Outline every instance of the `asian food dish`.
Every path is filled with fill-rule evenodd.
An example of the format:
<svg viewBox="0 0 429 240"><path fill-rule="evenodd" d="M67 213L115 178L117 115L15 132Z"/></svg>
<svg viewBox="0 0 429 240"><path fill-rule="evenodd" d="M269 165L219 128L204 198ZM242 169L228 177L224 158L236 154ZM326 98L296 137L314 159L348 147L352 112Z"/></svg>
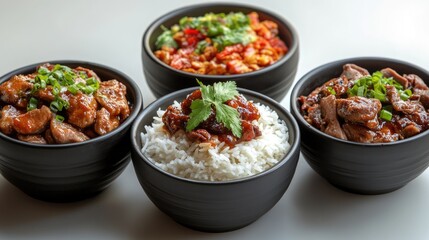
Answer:
<svg viewBox="0 0 429 240"><path fill-rule="evenodd" d="M261 104L247 101L245 97L239 94L236 88L235 82L216 83L212 86L206 86L199 82L201 87L188 95L182 102L175 102L164 110L159 109L151 126L145 126L146 133L141 133L142 143L142 151L155 165L168 172L184 178L195 179L207 181L225 181L253 175L261 172L273 166L284 157L290 147L288 141L288 129L284 121L280 120L276 112Z"/></svg>
<svg viewBox="0 0 429 240"><path fill-rule="evenodd" d="M247 15L241 12L232 12L227 14L223 13L208 13L203 16L195 17L184 17L176 24L169 28L163 27L163 32L157 39L155 43L156 47L155 56L173 68L191 73L211 75L223 75L238 74L255 71L268 66L279 60L288 52L288 48L285 43L278 36L279 31L277 23L269 20L260 21L259 17L257 12L252 12Z"/></svg>
<svg viewBox="0 0 429 240"><path fill-rule="evenodd" d="M15 75L0 85L0 105L1 109L0 124L0 131L7 135L18 139L22 141L41 144L60 144L80 142L111 132L119 126L123 121L129 117L131 108L126 95L127 90L125 85L115 79L100 79L93 70L82 67L71 68L64 65L46 63L37 67L34 73L23 75Z"/></svg>
<svg viewBox="0 0 429 240"><path fill-rule="evenodd" d="M334 137L355 142L370 143L381 143L397 141L416 135L428 129L429 125L428 111L429 107L429 88L419 76L411 73L399 73L390 68L381 69L371 74L365 69L354 64L345 64L341 75L330 80L315 89L308 96L299 96L300 109L306 121L313 126Z"/></svg>

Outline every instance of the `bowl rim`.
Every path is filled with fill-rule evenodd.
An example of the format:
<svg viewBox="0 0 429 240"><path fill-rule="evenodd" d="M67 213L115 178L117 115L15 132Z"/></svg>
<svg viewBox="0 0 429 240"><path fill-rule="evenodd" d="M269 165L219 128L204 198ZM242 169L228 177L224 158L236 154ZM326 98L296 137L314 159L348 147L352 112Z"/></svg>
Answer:
<svg viewBox="0 0 429 240"><path fill-rule="evenodd" d="M190 87L173 92L162 97L149 104L139 115L134 122L131 129L131 148L137 153L139 157L138 159L132 158L133 161L142 161L145 163L157 172L161 174L174 179L178 181L192 184L213 185L228 185L251 181L269 174L275 171L291 160L295 153L299 154L301 137L298 124L290 112L278 102L269 97L254 91L242 88L237 88L240 94L250 96L256 99L260 99L274 106L278 109L271 109L275 111L281 111L286 117L286 119L280 118L284 121L286 120L290 122L292 131L288 125L288 132L294 131L295 135L295 140L291 143L286 155L281 158L275 165L259 173L253 175L225 181L211 181L192 179L184 178L168 172L155 165L146 155L141 152L141 146L138 145L136 139L140 137L141 132L137 132L137 128L147 113L159 109L161 104L171 97L181 95L188 93L188 94L200 87Z"/></svg>
<svg viewBox="0 0 429 240"><path fill-rule="evenodd" d="M189 76L193 78L201 78L199 79L209 78L220 81L230 79L231 77L238 78L244 78L249 76L265 74L273 69L280 67L286 62L290 60L298 51L299 42L298 33L292 24L282 16L270 10L257 6L245 3L221 2L215 3L203 3L190 5L178 8L166 13L149 24L144 33L142 39L142 46L143 44L142 52L146 52L149 58L165 70L173 72L181 76ZM157 58L149 45L149 39L155 30L161 26L163 22L177 16L184 15L185 12L195 9L201 9L215 7L219 7L224 6L225 8L232 7L241 7L251 9L257 12L262 12L276 19L276 23L284 25L289 31L291 35L292 41L291 45L288 45L288 51L282 58L270 65L261 69L254 71L245 73L229 75L212 75L191 73L173 68Z"/></svg>
<svg viewBox="0 0 429 240"><path fill-rule="evenodd" d="M48 149L55 148L70 148L93 143L94 142L101 142L106 140L120 132L125 128L132 124L134 120L138 115L143 105L143 99L142 94L137 84L134 80L124 73L112 67L105 65L93 62L81 60L71 60L56 60L44 61L31 64L18 68L0 76L0 83L6 81L15 75L33 70L34 71L36 67L42 64L47 63L67 65L79 65L83 67L86 67L92 70L91 67L100 68L108 71L120 76L124 81L131 86L135 93L135 100L133 103L133 110L129 116L124 122L119 125L119 127L108 133L104 135L81 142L74 143L58 144L41 144L25 142L11 137L1 132L0 133L0 138L11 143L16 144L20 144L27 147L36 148L44 148Z"/></svg>
<svg viewBox="0 0 429 240"><path fill-rule="evenodd" d="M306 130L318 135L323 138L336 142L349 145L367 147L371 148L383 146L386 147L393 147L399 144L403 144L416 141L421 138L429 134L429 129L414 136L393 142L379 143L363 143L350 141L336 138L321 131L310 124L304 119L299 109L298 98L298 93L304 84L312 78L316 76L321 72L325 71L330 68L337 67L342 68L342 65L359 61L367 61L386 62L387 64L394 63L410 67L418 70L429 76L429 71L419 66L409 62L392 58L373 56L362 56L358 57L346 58L325 63L314 68L302 76L296 83L292 89L290 97L290 105L291 113L293 113L298 124L306 129Z"/></svg>

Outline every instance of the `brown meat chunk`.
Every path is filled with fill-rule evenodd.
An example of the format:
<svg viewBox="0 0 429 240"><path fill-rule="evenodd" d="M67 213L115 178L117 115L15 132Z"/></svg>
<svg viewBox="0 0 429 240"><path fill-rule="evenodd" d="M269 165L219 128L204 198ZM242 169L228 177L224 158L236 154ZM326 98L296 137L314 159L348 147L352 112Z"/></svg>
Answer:
<svg viewBox="0 0 429 240"><path fill-rule="evenodd" d="M0 90L1 100L7 103L15 105L23 98L24 98L29 94L29 90L31 90L33 86L33 85L30 81L31 78L27 76L21 75L16 75L4 83L0 84Z"/></svg>
<svg viewBox="0 0 429 240"><path fill-rule="evenodd" d="M50 128L46 129L46 130L44 134L44 138L48 144L52 144L56 143L55 140L52 135Z"/></svg>
<svg viewBox="0 0 429 240"><path fill-rule="evenodd" d="M0 124L0 131L7 135L9 135L13 133L14 132L13 123L13 119L18 116L22 114L22 112L16 109L16 108L11 105L7 105L3 107L1 111Z"/></svg>
<svg viewBox="0 0 429 240"><path fill-rule="evenodd" d="M341 127L337 118L336 105L336 99L334 95L329 95L329 96L322 98L320 102L321 110L321 112L323 119L324 124L322 129L325 133L337 138L347 140L347 138L344 132Z"/></svg>
<svg viewBox="0 0 429 240"><path fill-rule="evenodd" d="M97 74L93 71L87 68L81 67L80 66L74 69L75 72L84 72L87 76L89 78L93 77L100 82L101 81Z"/></svg>
<svg viewBox="0 0 429 240"><path fill-rule="evenodd" d="M162 117L162 120L165 126L165 127L169 132L173 134L181 129L185 129L189 116L184 114L179 109L174 107L175 106L170 105L166 110Z"/></svg>
<svg viewBox="0 0 429 240"><path fill-rule="evenodd" d="M343 129L349 140L357 142L368 143L379 143L396 141L400 139L400 135L384 125L380 130L374 131L369 129L363 126L358 124L347 123L343 125Z"/></svg>
<svg viewBox="0 0 429 240"><path fill-rule="evenodd" d="M26 142L32 143L47 144L47 141L40 135L24 135L18 134L17 137L20 140Z"/></svg>
<svg viewBox="0 0 429 240"><path fill-rule="evenodd" d="M427 90L429 89L428 87L422 79L418 76L414 74L407 74L409 75L404 75L404 79L405 78L410 82L413 89L414 90L418 89L421 90Z"/></svg>
<svg viewBox="0 0 429 240"><path fill-rule="evenodd" d="M42 88L36 91L34 95L36 97L41 100L48 102L51 102L55 100L55 96L52 92L53 88L52 86L47 86L46 88Z"/></svg>
<svg viewBox="0 0 429 240"><path fill-rule="evenodd" d="M346 77L349 81L354 81L366 76L370 76L369 72L365 69L354 64L345 64L343 67L343 71L341 75Z"/></svg>
<svg viewBox="0 0 429 240"><path fill-rule="evenodd" d="M92 125L95 121L97 108L98 104L93 95L89 95L79 92L75 95L69 94L69 102L70 106L67 110L68 116L68 122L80 128L84 128Z"/></svg>
<svg viewBox="0 0 429 240"><path fill-rule="evenodd" d="M120 116L122 121L128 117L130 113L130 110L126 96L126 86L119 81L112 79L114 80L105 81L100 83L100 88L95 92L95 97L97 101L100 105L108 110L112 116Z"/></svg>
<svg viewBox="0 0 429 240"><path fill-rule="evenodd" d="M399 94L395 87L393 86L387 85L386 88L386 94L388 99L392 104L394 110L402 112L415 122L421 125L426 125L428 122L428 117L425 109L421 103L417 101L408 101L410 100L405 101L401 99Z"/></svg>
<svg viewBox="0 0 429 240"><path fill-rule="evenodd" d="M27 112L18 116L13 119L13 126L16 131L20 134L26 135L31 134L37 134L43 132L48 124L52 116L50 109L43 105L40 109L35 109Z"/></svg>
<svg viewBox="0 0 429 240"><path fill-rule="evenodd" d="M240 139L240 140L245 141L250 141L255 138L261 136L261 132L258 127L259 126L255 126L249 121L243 120L241 121L242 129L242 135Z"/></svg>
<svg viewBox="0 0 429 240"><path fill-rule="evenodd" d="M412 123L406 126L406 127L402 129L402 135L406 138L416 135L422 131L420 130L422 130L420 126L414 123Z"/></svg>
<svg viewBox="0 0 429 240"><path fill-rule="evenodd" d="M304 116L305 120L310 124L320 129L323 123L322 117L321 114L321 109L320 104L314 104L314 105L308 108L307 111L307 115Z"/></svg>
<svg viewBox="0 0 429 240"><path fill-rule="evenodd" d="M96 112L96 118L95 122L94 129L97 134L102 135L106 134L112 131L118 127L120 123L119 118L114 116L112 118L110 114L105 108L102 108Z"/></svg>
<svg viewBox="0 0 429 240"><path fill-rule="evenodd" d="M358 124L346 123L347 124L343 124L343 129L347 137L347 139L352 141L366 143L372 143L376 135L374 131L372 131L367 128L363 126Z"/></svg>
<svg viewBox="0 0 429 240"><path fill-rule="evenodd" d="M349 122L362 123L364 124L377 118L377 113L381 110L382 106L381 102L377 99L372 99L358 96L354 96L346 99L336 99L337 109L337 114L344 119Z"/></svg>
<svg viewBox="0 0 429 240"><path fill-rule="evenodd" d="M186 136L192 141L196 141L205 142L210 141L211 137L211 135L207 130L203 129L197 129L186 133Z"/></svg>
<svg viewBox="0 0 429 240"><path fill-rule="evenodd" d="M400 75L394 70L390 68L384 68L386 69L382 69L381 72L382 73L384 77L389 78L391 77L392 78L402 85L405 89L408 88L409 84L408 79Z"/></svg>
<svg viewBox="0 0 429 240"><path fill-rule="evenodd" d="M192 111L190 107L193 101L197 99L202 99L202 94L200 90L198 89L189 94L187 96L181 103L182 112L187 115L189 115Z"/></svg>
<svg viewBox="0 0 429 240"><path fill-rule="evenodd" d="M50 129L52 136L56 143L69 143L80 142L90 139L86 135L75 128L70 124L62 122L59 121L54 118L50 121Z"/></svg>
<svg viewBox="0 0 429 240"><path fill-rule="evenodd" d="M307 96L300 96L298 100L301 102L301 110L305 112L306 111L310 108L316 104L318 104L322 98L326 96L331 95L331 91L328 89L331 88L334 92L335 90L335 96L336 96L340 97L341 95L346 94L349 87L349 80L344 76L342 76L338 78L333 78L319 87L314 90Z"/></svg>

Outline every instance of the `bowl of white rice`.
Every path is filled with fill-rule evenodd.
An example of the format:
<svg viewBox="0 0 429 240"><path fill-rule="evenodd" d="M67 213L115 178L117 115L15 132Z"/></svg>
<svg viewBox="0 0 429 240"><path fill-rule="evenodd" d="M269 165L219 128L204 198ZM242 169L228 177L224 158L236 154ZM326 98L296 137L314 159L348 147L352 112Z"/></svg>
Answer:
<svg viewBox="0 0 429 240"><path fill-rule="evenodd" d="M170 105L180 110L182 100L199 88L189 88L174 92L155 101L140 113L133 125L131 134L132 148L132 161L139 181L148 197L158 208L180 224L198 230L212 232L220 232L229 231L241 228L255 221L267 212L281 199L288 187L295 172L300 150L299 146L300 136L297 123L290 113L276 101L259 93L250 90L238 88L239 93L256 107L260 115L259 119L252 121L253 129L258 128L258 134L253 139L246 141L238 141L233 144L229 144L216 136L207 141L192 140L184 129L171 134L163 120L163 116Z"/></svg>

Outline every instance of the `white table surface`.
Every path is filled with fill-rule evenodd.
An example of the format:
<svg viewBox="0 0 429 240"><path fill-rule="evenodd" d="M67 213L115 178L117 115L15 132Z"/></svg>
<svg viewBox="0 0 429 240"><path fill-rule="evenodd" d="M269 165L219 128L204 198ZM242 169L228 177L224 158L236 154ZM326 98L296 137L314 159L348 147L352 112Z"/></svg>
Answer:
<svg viewBox="0 0 429 240"><path fill-rule="evenodd" d="M147 197L138 182L131 163L124 172L106 191L94 198L74 203L56 204L36 200L27 196L0 176L0 239L429 239L429 170L403 188L389 194L370 196L351 194L334 188L312 170L301 156L295 175L287 192L274 208L256 222L242 229L225 233L207 233L195 231L179 225L157 209ZM160 15L182 6L209 1L176 0L172 1L125 1L84 0L62 1L0 0L0 76L19 67L38 62L62 59L77 59L101 63L119 69L134 79L142 89L145 107L155 99L148 89L143 74L140 54L142 35L147 26ZM301 56L296 80L312 69L324 63L338 59L361 56L381 56L404 60L429 69L429 2L425 0L391 1L377 1L373 0L353 1L325 0L321 1L299 0L262 1L254 0L245 2L264 7L284 16L295 26L299 34ZM281 103L289 110L289 94Z"/></svg>

